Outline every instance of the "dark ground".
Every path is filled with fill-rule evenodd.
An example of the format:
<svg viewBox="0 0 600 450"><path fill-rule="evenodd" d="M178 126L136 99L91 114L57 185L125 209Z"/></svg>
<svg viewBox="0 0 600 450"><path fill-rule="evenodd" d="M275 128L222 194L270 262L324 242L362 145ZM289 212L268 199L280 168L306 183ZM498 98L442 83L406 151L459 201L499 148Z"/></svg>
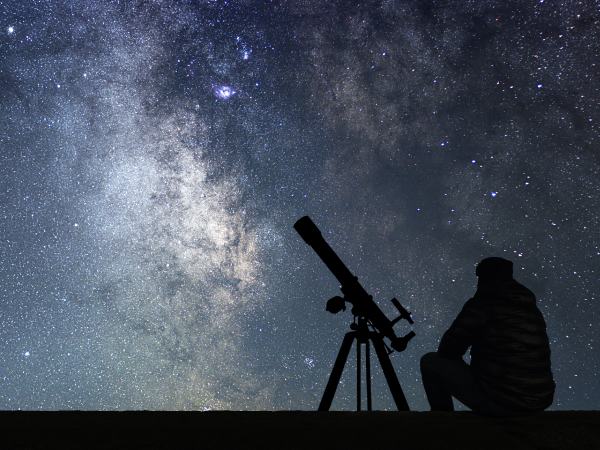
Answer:
<svg viewBox="0 0 600 450"><path fill-rule="evenodd" d="M510 419L494 419L482 417L469 412L440 413L424 412L205 412L12 412L0 412L3 438L3 449L57 448L64 449L115 449L119 448L170 449L194 448L201 449L325 449L350 448L375 450L380 449L442 449L451 448L487 450L500 449L518 450L523 449L600 449L600 411L569 411L545 412L533 417Z"/></svg>

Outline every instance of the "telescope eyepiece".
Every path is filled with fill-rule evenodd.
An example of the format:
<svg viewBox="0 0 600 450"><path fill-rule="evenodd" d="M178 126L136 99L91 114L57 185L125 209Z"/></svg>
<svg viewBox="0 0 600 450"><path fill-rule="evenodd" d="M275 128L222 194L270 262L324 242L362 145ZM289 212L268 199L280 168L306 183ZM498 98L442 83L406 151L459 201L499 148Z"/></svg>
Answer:
<svg viewBox="0 0 600 450"><path fill-rule="evenodd" d="M411 330L406 336L397 338L396 339L392 341L391 345L393 349L399 352L400 352L404 351L407 347L409 341L415 336L415 332Z"/></svg>

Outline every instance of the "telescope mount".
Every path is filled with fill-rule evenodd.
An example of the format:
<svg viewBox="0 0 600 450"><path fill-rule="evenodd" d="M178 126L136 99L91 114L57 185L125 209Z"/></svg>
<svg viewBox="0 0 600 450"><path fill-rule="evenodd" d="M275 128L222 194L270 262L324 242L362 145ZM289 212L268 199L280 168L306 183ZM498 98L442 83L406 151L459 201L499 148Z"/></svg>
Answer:
<svg viewBox="0 0 600 450"><path fill-rule="evenodd" d="M318 409L320 411L329 411L332 402L351 348L355 340L357 352L357 411L361 411L361 345L365 343L366 347L365 357L366 369L367 410L372 411L371 390L370 347L370 341L372 343L396 405L399 411L409 411L410 409L388 355L394 350L389 350L384 341L381 333L369 329L370 323L365 317L355 316L355 321L349 326L353 331L346 333L332 370Z"/></svg>

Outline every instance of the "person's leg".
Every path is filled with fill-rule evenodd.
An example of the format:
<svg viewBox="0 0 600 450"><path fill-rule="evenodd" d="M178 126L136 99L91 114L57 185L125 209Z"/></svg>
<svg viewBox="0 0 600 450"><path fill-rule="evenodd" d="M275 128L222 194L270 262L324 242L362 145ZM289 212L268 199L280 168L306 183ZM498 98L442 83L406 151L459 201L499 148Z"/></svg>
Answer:
<svg viewBox="0 0 600 450"><path fill-rule="evenodd" d="M432 411L454 411L452 396L458 398L457 394L463 397L460 392L467 390L471 387L468 380L472 378L469 366L463 360L455 360L444 358L435 352L424 354L421 360L420 365L423 384Z"/></svg>
<svg viewBox="0 0 600 450"><path fill-rule="evenodd" d="M470 366L461 360L447 359L434 352L424 355L421 359L421 371L424 388L432 411L454 411L452 396L472 410L483 415L502 417L512 417L520 414L508 410L487 396L481 389L473 377Z"/></svg>

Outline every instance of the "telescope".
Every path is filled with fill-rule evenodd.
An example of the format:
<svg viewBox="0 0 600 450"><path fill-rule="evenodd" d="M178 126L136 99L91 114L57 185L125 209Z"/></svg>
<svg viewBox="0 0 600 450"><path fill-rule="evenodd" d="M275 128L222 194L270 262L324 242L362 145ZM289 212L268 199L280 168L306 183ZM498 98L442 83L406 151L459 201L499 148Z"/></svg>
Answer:
<svg viewBox="0 0 600 450"><path fill-rule="evenodd" d="M350 349L354 340L357 339L357 355L358 359L357 376L357 409L360 410L360 343L366 343L367 381L367 393L368 409L371 409L369 346L369 341L372 341L376 351L398 409L408 411L409 408L388 356L394 351L401 352L405 350L409 341L416 335L413 331L402 337L395 336L393 325L404 318L411 324L415 323L409 314L394 297L391 301L401 314L393 320L389 320L358 281L358 278L354 276L324 239L318 228L308 216L304 216L295 223L294 227L300 236L317 254L340 283L343 297L336 296L328 300L326 310L334 314L346 309L345 302L352 304L351 311L355 319L354 323L349 326L353 331L346 334L320 405L318 410L329 410L334 395ZM392 351L383 340L383 336L390 340Z"/></svg>

